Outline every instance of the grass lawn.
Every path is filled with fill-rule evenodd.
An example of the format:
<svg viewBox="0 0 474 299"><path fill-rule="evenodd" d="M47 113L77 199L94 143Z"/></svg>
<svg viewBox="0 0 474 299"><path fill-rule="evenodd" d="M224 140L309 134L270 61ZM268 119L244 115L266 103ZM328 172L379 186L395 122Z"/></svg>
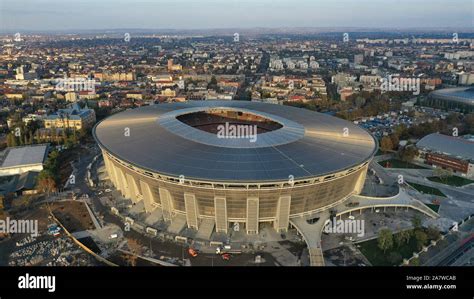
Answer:
<svg viewBox="0 0 474 299"><path fill-rule="evenodd" d="M408 243L399 247L398 248L396 244L392 250L388 250L384 253L378 246L378 238L357 244L360 245L360 250L373 266L397 266L401 263L395 263L391 262L388 258L391 252L396 252L401 255L402 259L405 258L410 258L414 252L418 252L416 244L416 240L413 236Z"/></svg>
<svg viewBox="0 0 474 299"><path fill-rule="evenodd" d="M408 162L404 162L400 160L396 159L388 159L390 160L386 160L378 162L380 165L386 168L387 168L387 161L390 165L389 169L390 168L397 168L416 169L428 169L425 167L419 166Z"/></svg>
<svg viewBox="0 0 474 299"><path fill-rule="evenodd" d="M414 183L410 182L406 182L418 191L422 193L427 194L445 197L447 196L438 189L431 187Z"/></svg>
<svg viewBox="0 0 474 299"><path fill-rule="evenodd" d="M396 266L400 265L404 258L408 259L412 256L413 252L418 252L416 239L413 235L407 243L400 245L402 246L398 246L394 240L394 245L392 249L385 252L378 248L378 239L374 239L367 241L359 243L360 247L359 249L362 253L369 261L373 266ZM393 263L393 261L390 261L389 257L392 252L397 253L401 256L402 260L398 263ZM429 244L430 240L426 243Z"/></svg>
<svg viewBox="0 0 474 299"><path fill-rule="evenodd" d="M444 178L437 177L433 176L435 177L428 177L429 180L435 182L453 186L458 186L456 187L467 185L473 183L474 183L474 181L464 178L456 176L451 176Z"/></svg>
<svg viewBox="0 0 474 299"><path fill-rule="evenodd" d="M439 206L441 205L431 204L424 204L427 206L431 209L437 213L439 209Z"/></svg>

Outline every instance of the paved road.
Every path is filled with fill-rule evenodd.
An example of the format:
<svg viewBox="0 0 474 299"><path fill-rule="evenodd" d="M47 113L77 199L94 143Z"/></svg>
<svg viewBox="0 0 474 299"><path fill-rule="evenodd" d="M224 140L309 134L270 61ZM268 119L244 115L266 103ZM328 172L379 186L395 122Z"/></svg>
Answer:
<svg viewBox="0 0 474 299"><path fill-rule="evenodd" d="M465 253L466 255L467 253L469 258L472 257L472 253L473 253L471 249L474 248L474 234L471 235L471 236L466 239L462 240L459 242L463 245L457 247L454 251L436 265L441 266L449 266L453 265L456 261L464 257Z"/></svg>
<svg viewBox="0 0 474 299"><path fill-rule="evenodd" d="M369 167L373 168L377 173L377 175L383 179L385 183L394 183L397 181L399 174L403 175L404 181L412 182L439 189L439 190L449 197L445 199L441 198L441 206L438 213L444 218L447 218L456 221L458 221L466 217L474 212L474 188L457 187L429 181L426 177L432 175L432 170L420 169L406 169L384 168L376 162L379 160L384 160L376 157ZM416 198L426 203L430 203L434 199L440 199L440 197L436 196L419 193L415 194Z"/></svg>

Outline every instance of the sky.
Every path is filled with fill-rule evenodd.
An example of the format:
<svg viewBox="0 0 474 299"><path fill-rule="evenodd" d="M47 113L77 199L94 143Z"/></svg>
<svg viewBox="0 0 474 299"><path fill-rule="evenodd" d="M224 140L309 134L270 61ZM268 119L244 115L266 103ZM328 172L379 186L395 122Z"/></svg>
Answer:
<svg viewBox="0 0 474 299"><path fill-rule="evenodd" d="M423 27L438 28L442 27L457 28L474 28L474 0L284 0L140 0L0 0L0 31L43 30L41 31L56 30L120 29L124 28L137 29L200 29L265 27L270 28L295 27L354 27L377 28L406 28Z"/></svg>

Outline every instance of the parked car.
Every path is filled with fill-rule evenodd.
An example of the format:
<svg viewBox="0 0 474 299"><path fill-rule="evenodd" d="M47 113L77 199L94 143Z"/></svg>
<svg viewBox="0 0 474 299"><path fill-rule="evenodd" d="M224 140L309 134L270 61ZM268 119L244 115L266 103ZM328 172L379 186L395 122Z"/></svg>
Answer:
<svg viewBox="0 0 474 299"><path fill-rule="evenodd" d="M191 248L190 249L189 247L188 252L191 257L197 257L198 255L198 251Z"/></svg>
<svg viewBox="0 0 474 299"><path fill-rule="evenodd" d="M229 253L225 253L221 255L223 260L227 261L230 260L231 256Z"/></svg>

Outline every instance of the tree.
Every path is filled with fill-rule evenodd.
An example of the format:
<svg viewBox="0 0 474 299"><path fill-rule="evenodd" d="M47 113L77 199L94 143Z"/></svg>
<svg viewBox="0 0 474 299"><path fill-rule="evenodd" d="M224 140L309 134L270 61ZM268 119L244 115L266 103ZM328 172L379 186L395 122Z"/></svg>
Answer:
<svg viewBox="0 0 474 299"><path fill-rule="evenodd" d="M397 265L401 263L403 259L400 253L396 252L390 252L389 256L388 257L388 261L392 264Z"/></svg>
<svg viewBox="0 0 474 299"><path fill-rule="evenodd" d="M38 128L35 133L35 139L36 143L41 143L41 138L40 131Z"/></svg>
<svg viewBox="0 0 474 299"><path fill-rule="evenodd" d="M383 229L379 231L378 243L378 247L385 253L385 252L393 247L393 235L391 230L387 229Z"/></svg>
<svg viewBox="0 0 474 299"><path fill-rule="evenodd" d="M446 117L446 120L447 124L452 125L456 125L459 121L459 114L455 112L451 113Z"/></svg>
<svg viewBox="0 0 474 299"><path fill-rule="evenodd" d="M357 96L355 100L355 104L357 108L363 107L365 105L366 101L363 97L359 96Z"/></svg>
<svg viewBox="0 0 474 299"><path fill-rule="evenodd" d="M410 263L412 266L418 266L420 265L420 261L419 258L413 258Z"/></svg>
<svg viewBox="0 0 474 299"><path fill-rule="evenodd" d="M392 140L387 136L384 136L381 141L381 149L383 152L387 152L392 150L393 148Z"/></svg>
<svg viewBox="0 0 474 299"><path fill-rule="evenodd" d="M402 231L401 231L397 234L396 234L395 238L398 246L400 246L405 243L406 244L408 243L411 237L412 233L410 230L404 230Z"/></svg>
<svg viewBox="0 0 474 299"><path fill-rule="evenodd" d="M412 219L411 218L412 226L413 226L415 230L419 230L421 227L422 223L421 219L419 215L414 215Z"/></svg>
<svg viewBox="0 0 474 299"><path fill-rule="evenodd" d="M217 80L215 76L212 76L210 81L208 85L208 89L212 89L217 90L218 84Z"/></svg>
<svg viewBox="0 0 474 299"><path fill-rule="evenodd" d="M474 134L474 113L469 113L471 114L466 115L464 119L464 122L466 126L466 128L469 134Z"/></svg>
<svg viewBox="0 0 474 299"><path fill-rule="evenodd" d="M47 171L43 171L38 175L36 188L39 192L46 193L50 193L56 191L56 183L54 177Z"/></svg>
<svg viewBox="0 0 474 299"><path fill-rule="evenodd" d="M438 167L433 171L434 175L440 178L442 182L443 181L446 182L446 179L451 176L453 175L452 170L450 169L445 169Z"/></svg>
<svg viewBox="0 0 474 299"><path fill-rule="evenodd" d="M406 146L406 147L402 149L399 153L400 159L405 162L411 162L418 154L418 150L413 146Z"/></svg>
<svg viewBox="0 0 474 299"><path fill-rule="evenodd" d="M421 230L417 230L414 235L416 240L417 240L417 245L418 249L421 249L427 242L428 238L426 233Z"/></svg>
<svg viewBox="0 0 474 299"><path fill-rule="evenodd" d="M392 144L392 146L395 150L398 146L399 144L399 138L396 134L392 134L388 137L390 137Z"/></svg>
<svg viewBox="0 0 474 299"><path fill-rule="evenodd" d="M401 124L395 128L395 133L399 138L400 139L405 140L410 138L407 127L405 124ZM412 118L414 116L413 114Z"/></svg>
<svg viewBox="0 0 474 299"><path fill-rule="evenodd" d="M60 143L65 144L67 139L67 133L65 128L64 128L61 133L61 139Z"/></svg>
<svg viewBox="0 0 474 299"><path fill-rule="evenodd" d="M427 229L427 237L432 240L438 240L440 236L440 232L439 231L436 227L432 226L429 226Z"/></svg>
<svg viewBox="0 0 474 299"><path fill-rule="evenodd" d="M28 144L34 144L34 136L32 132L30 131L28 131Z"/></svg>

